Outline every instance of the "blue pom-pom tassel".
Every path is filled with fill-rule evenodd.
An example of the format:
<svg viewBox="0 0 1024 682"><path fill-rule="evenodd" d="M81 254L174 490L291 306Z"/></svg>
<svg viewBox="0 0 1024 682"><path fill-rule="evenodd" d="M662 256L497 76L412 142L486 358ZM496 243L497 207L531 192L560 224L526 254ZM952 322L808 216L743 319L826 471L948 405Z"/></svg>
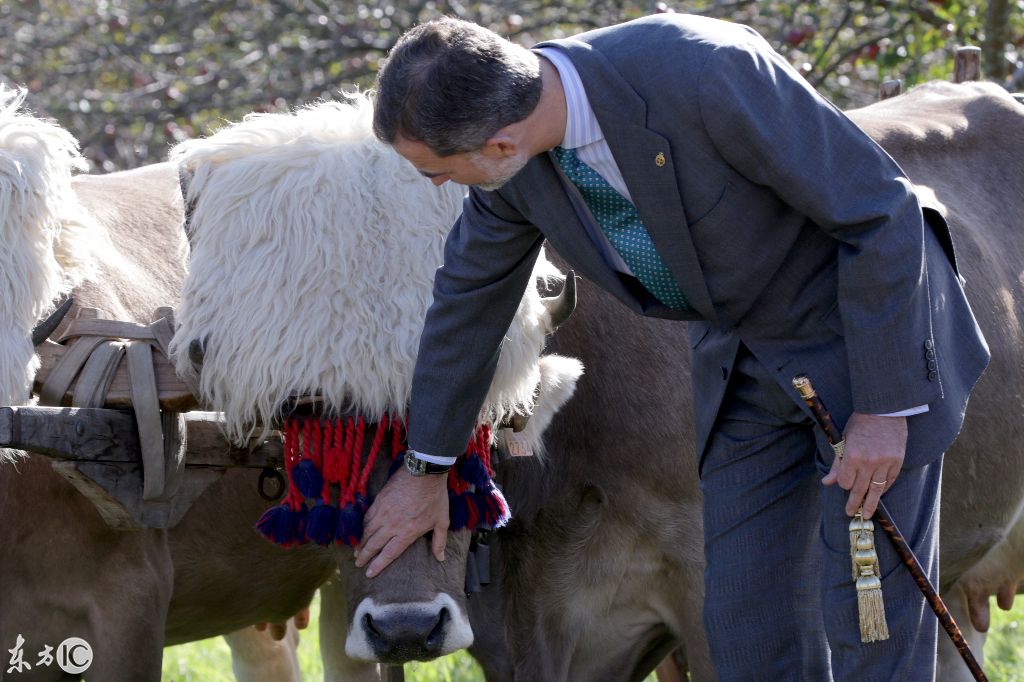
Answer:
<svg viewBox="0 0 1024 682"><path fill-rule="evenodd" d="M491 528L498 528L505 525L511 516L503 494L496 488L492 486L487 490L474 492L480 514L480 522Z"/></svg>
<svg viewBox="0 0 1024 682"><path fill-rule="evenodd" d="M460 475L463 480L474 485L479 488L489 485L491 480L489 475L481 459L475 455L464 457L460 471Z"/></svg>
<svg viewBox="0 0 1024 682"><path fill-rule="evenodd" d="M257 529L270 541L281 545L289 545L296 540L293 529L294 515L286 503L272 507L265 512L256 524Z"/></svg>
<svg viewBox="0 0 1024 682"><path fill-rule="evenodd" d="M323 546L329 545L333 541L338 519L338 509L332 505L324 504L322 500L318 500L309 513L309 518L305 537L310 541Z"/></svg>
<svg viewBox="0 0 1024 682"><path fill-rule="evenodd" d="M324 483L322 474L313 461L308 459L302 459L294 468L292 472L292 479L299 491L305 498L312 499L319 497L322 493L322 489Z"/></svg>
<svg viewBox="0 0 1024 682"><path fill-rule="evenodd" d="M449 492L449 505L450 527L453 530L459 530L467 528L469 521L469 506L471 493L466 492L464 493L454 494Z"/></svg>
<svg viewBox="0 0 1024 682"><path fill-rule="evenodd" d="M358 495L356 501L345 505L339 512L335 535L335 541L354 547L361 541L363 526L363 520L366 509L366 503L364 498Z"/></svg>

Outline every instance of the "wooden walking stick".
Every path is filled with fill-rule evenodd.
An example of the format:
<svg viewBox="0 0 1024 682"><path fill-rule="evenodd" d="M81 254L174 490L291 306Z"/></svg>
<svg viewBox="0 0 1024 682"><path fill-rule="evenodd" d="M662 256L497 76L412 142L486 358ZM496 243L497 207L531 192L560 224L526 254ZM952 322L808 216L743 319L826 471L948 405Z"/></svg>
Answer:
<svg viewBox="0 0 1024 682"><path fill-rule="evenodd" d="M912 550L897 527L883 502L879 500L875 515L879 525L889 538L902 562L907 568L944 629L962 657L975 680L982 682L987 682L987 678L943 601L936 591ZM838 456L842 460L844 440L822 401L815 391L808 376L803 374L794 377L792 383L804 400ZM857 569L857 557L853 562Z"/></svg>

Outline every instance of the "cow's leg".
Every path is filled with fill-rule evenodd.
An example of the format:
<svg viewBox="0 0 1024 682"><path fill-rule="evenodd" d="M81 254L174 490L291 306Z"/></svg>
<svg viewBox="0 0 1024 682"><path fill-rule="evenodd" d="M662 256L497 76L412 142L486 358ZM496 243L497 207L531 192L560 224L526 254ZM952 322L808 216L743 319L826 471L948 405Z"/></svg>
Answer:
<svg viewBox="0 0 1024 682"><path fill-rule="evenodd" d="M299 641L298 629L290 618L283 637L279 641L273 637L269 629L258 630L253 625L223 636L231 650L234 675L238 682L300 682L301 678L296 651Z"/></svg>
<svg viewBox="0 0 1024 682"><path fill-rule="evenodd" d="M959 581L942 596L954 620L958 625L979 663L983 665L983 648L987 633L978 631L974 626L970 617L968 597ZM946 682L971 682L975 679L950 639L944 633L939 635L936 679Z"/></svg>
<svg viewBox="0 0 1024 682"><path fill-rule="evenodd" d="M766 368L742 347L700 470L704 502L705 568L704 621L715 671L720 680L830 680L829 661L820 605L818 552L818 473L815 461L816 443L811 425L791 398L784 393Z"/></svg>
<svg viewBox="0 0 1024 682"><path fill-rule="evenodd" d="M321 655L324 667L324 682L346 681L344 682L380 682L381 676L378 664L351 659L345 654L345 644L348 633L347 598L345 588L341 581L340 576L336 576L320 587L320 608L319 631Z"/></svg>

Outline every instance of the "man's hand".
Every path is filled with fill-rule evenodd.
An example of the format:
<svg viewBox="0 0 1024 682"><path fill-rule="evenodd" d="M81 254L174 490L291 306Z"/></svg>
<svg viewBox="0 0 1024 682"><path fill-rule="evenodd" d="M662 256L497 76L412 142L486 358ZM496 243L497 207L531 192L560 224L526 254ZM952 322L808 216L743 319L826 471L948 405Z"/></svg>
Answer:
<svg viewBox="0 0 1024 682"><path fill-rule="evenodd" d="M366 574L369 578L375 577L413 543L428 532L433 531L432 552L438 561L443 561L449 523L447 475L433 474L413 477L404 467L400 467L384 486L365 515L363 539L356 551L356 566L360 568L369 564Z"/></svg>
<svg viewBox="0 0 1024 682"><path fill-rule="evenodd" d="M850 492L845 511L851 518L863 504L863 518L870 518L876 509L881 495L890 488L900 472L904 458L907 438L906 418L863 414L855 412L850 417L844 433L846 443L844 458L834 460L830 471L821 482L826 485L838 484L842 488Z"/></svg>

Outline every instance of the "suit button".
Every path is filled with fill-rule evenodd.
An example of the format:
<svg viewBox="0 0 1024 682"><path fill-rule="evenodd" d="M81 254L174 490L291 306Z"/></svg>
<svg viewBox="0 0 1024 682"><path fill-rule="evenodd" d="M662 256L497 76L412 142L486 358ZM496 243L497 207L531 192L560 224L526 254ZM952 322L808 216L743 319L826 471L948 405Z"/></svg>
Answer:
<svg viewBox="0 0 1024 682"><path fill-rule="evenodd" d="M924 347L928 350L932 350L934 347L934 343L933 339L926 339L924 342Z"/></svg>
<svg viewBox="0 0 1024 682"><path fill-rule="evenodd" d="M934 371L929 371L928 376L929 381L935 381L938 375L936 371L932 370Z"/></svg>
<svg viewBox="0 0 1024 682"><path fill-rule="evenodd" d="M927 366L929 370L935 370L937 366L935 361L934 360L930 360L929 362L928 360Z"/></svg>
<svg viewBox="0 0 1024 682"><path fill-rule="evenodd" d="M932 360L936 357L934 349L930 349L925 352L925 356L928 360Z"/></svg>

